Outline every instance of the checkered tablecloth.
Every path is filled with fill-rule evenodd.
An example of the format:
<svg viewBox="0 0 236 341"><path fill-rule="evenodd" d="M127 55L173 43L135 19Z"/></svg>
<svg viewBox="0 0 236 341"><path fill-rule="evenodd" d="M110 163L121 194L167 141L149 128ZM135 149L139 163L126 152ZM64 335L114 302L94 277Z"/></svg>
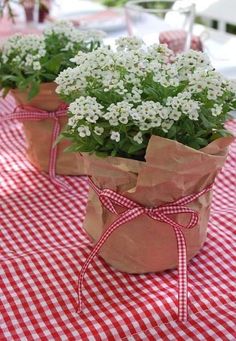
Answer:
<svg viewBox="0 0 236 341"><path fill-rule="evenodd" d="M235 340L235 304L234 259L236 212L236 142L231 147L228 159L214 186L214 196L207 240L201 252L188 265L189 283L189 321L184 323L177 322L177 270L164 272L160 274L136 275L124 274L109 267L102 259L98 258L92 263L85 277L84 290L84 309L81 315L76 314L78 272L93 247L82 228L88 187L86 177L63 177L72 188L71 192L60 191L50 181L46 175L41 174L30 165L25 156L25 145L21 124L16 121L0 123L0 202L1 208L0 215L2 260L1 280L2 296L0 341L34 341L121 340ZM10 111L13 103L5 100L0 102L0 115ZM230 121L227 126L236 132L236 121Z"/></svg>

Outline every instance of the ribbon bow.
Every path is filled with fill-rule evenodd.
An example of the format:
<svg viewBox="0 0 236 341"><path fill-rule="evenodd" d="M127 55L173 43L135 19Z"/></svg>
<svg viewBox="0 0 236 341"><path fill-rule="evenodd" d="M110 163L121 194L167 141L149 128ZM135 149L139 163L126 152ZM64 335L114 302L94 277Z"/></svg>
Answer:
<svg viewBox="0 0 236 341"><path fill-rule="evenodd" d="M187 259L186 244L182 228L193 228L198 222L198 213L195 211L185 206L199 197L212 189L213 183L198 193L183 197L174 202L169 203L156 207L144 207L128 198L109 189L100 190L89 178L90 185L98 195L101 202L109 211L118 215L118 217L108 228L102 235L84 264L80 272L78 283L78 312L82 312L82 289L84 276L88 267L103 245L113 232L122 225L134 219L143 214L147 215L152 219L163 222L171 226L174 230L177 242L178 254L178 270L179 274L178 279L178 313L180 321L186 321L188 313L187 311L188 306L187 273ZM187 225L180 225L168 216L174 214L190 214L190 219ZM114 205L118 205L126 210L120 214L117 213Z"/></svg>
<svg viewBox="0 0 236 341"><path fill-rule="evenodd" d="M52 182L56 185L68 190L70 186L60 181L56 177L56 168L57 148L57 144L54 144L60 133L61 128L60 126L59 117L66 117L66 111L68 107L66 104L61 104L57 110L49 112L36 108L29 106L23 106L19 105L14 109L13 113L8 114L2 119L5 120L15 119L26 120L31 120L36 121L49 118L53 119L54 121L51 139L51 143L49 161L49 176Z"/></svg>

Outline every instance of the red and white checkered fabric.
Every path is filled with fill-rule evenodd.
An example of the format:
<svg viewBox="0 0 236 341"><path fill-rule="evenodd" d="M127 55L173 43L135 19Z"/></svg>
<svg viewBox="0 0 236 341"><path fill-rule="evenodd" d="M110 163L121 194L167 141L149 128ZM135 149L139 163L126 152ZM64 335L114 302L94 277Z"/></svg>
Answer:
<svg viewBox="0 0 236 341"><path fill-rule="evenodd" d="M210 218L208 238L202 250L188 265L189 289L189 321L185 323L177 321L177 303L176 288L177 270L157 274L139 275L130 275L114 270L101 259L97 257L87 271L83 295L85 307L80 315L76 314L77 294L77 274L93 248L82 228L88 187L86 177L63 177L74 190L70 192L60 190L53 185L47 176L39 173L29 164L24 155L25 145L20 123L12 121L0 123L0 201L1 209L0 214L2 259L1 332L0 337L1 341L92 340L184 340L235 340L235 287L233 266L235 259L234 249L235 243L236 207L236 142L231 147L229 157L223 170L218 176L214 190L212 213ZM0 105L0 114L8 113L11 103L3 100ZM227 126L236 132L236 121L230 121Z"/></svg>
<svg viewBox="0 0 236 341"><path fill-rule="evenodd" d="M56 177L56 167L57 151L58 145L55 143L60 133L61 128L59 118L64 116L65 118L68 106L66 104L62 104L56 111L46 111L36 108L29 106L20 106L18 105L15 107L13 112L8 112L8 114L3 117L2 116L2 120L7 120L18 119L21 121L29 120L32 121L39 121L43 119L51 118L53 120L53 124L51 140L50 154L49 161L49 175L52 181L55 185L63 187L65 190L69 190L69 186L64 184L64 183L59 181Z"/></svg>
<svg viewBox="0 0 236 341"><path fill-rule="evenodd" d="M182 30L172 30L168 31L164 31L160 33L159 38L159 42L162 44L167 44L168 48L175 52L176 53L183 52L186 40L186 32ZM191 49L198 51L203 51L203 47L201 39L197 36L192 36L190 46Z"/></svg>
<svg viewBox="0 0 236 341"><path fill-rule="evenodd" d="M181 228L191 229L195 227L198 221L198 213L186 206L188 204L211 190L214 184L208 186L200 192L183 197L175 201L156 207L145 207L118 193L109 189L100 190L90 178L89 183L98 196L104 207L111 212L118 215L117 219L110 225L108 227L100 237L82 268L80 272L78 284L78 311L82 312L82 289L84 276L89 266L93 260L98 254L103 245L109 238L112 233L126 223L138 217L143 214L146 214L149 218L166 223L167 225L172 227L174 231L176 239L176 247L178 251L178 315L180 321L187 321L188 317L188 296L187 273L187 252L185 238ZM187 225L181 225L169 217L173 214L183 214L183 213L191 216ZM115 208L115 204L126 209L119 215Z"/></svg>

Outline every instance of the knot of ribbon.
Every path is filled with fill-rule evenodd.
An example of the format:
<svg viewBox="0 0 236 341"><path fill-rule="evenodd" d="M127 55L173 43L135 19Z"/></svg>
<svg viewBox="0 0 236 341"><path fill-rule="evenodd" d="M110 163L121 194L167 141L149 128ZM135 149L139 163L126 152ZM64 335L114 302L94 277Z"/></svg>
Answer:
<svg viewBox="0 0 236 341"><path fill-rule="evenodd" d="M1 120L9 120L13 119L37 121L49 118L54 120L52 132L50 148L49 163L49 176L51 180L55 185L63 188L67 190L69 189L68 185L57 179L56 174L57 145L55 142L59 135L61 130L59 118L62 117L66 117L66 113L68 106L63 103L54 111L46 111L30 106L24 106L22 105L16 106L13 112L5 115Z"/></svg>
<svg viewBox="0 0 236 341"><path fill-rule="evenodd" d="M113 232L122 225L144 214L155 220L166 223L172 227L175 233L177 243L178 257L178 313L180 321L186 321L188 314L187 263L187 254L185 238L182 229L185 228L189 229L195 227L198 222L198 213L192 209L185 206L209 191L212 189L213 184L209 185L201 191L197 193L183 197L173 202L168 203L155 207L145 207L130 199L109 189L99 189L90 178L89 181L91 186L98 196L102 204L106 209L119 216L104 232L94 247L81 269L78 281L78 312L82 312L82 289L84 277L88 267L103 245ZM172 214L188 214L190 217L189 222L185 225L179 224L170 217ZM118 213L115 207L115 204L125 209L122 213Z"/></svg>

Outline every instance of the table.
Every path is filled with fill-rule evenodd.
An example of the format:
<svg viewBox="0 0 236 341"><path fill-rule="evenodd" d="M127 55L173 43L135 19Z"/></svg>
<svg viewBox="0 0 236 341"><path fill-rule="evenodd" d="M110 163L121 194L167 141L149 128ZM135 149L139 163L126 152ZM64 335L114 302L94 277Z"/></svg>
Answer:
<svg viewBox="0 0 236 341"><path fill-rule="evenodd" d="M15 121L0 123L0 143L1 147L0 162L0 221L2 245L2 315L0 341L6 341L101 340L105 341L120 340L235 340L235 307L233 262L235 258L234 248L236 219L236 142L231 145L229 155L224 168L218 176L215 184L208 238L202 250L189 264L189 321L185 323L177 322L177 270L163 272L159 274L131 275L116 271L99 258L92 263L85 277L84 290L84 309L81 315L76 314L78 272L93 247L82 228L88 187L86 177L63 177L72 189L68 192L57 189L45 174L40 173L30 165L25 156L25 144L21 124ZM9 98L0 102L0 113L2 117L13 110L14 102ZM236 120L228 121L228 129L236 131Z"/></svg>

